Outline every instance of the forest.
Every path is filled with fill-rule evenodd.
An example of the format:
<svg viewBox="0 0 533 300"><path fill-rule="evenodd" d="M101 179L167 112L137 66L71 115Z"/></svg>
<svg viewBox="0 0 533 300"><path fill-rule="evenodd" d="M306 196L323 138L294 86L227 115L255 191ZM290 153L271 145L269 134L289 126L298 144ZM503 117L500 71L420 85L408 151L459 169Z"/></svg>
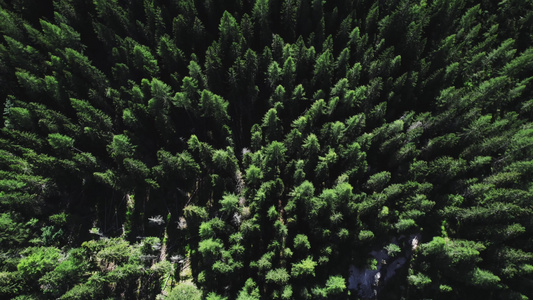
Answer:
<svg viewBox="0 0 533 300"><path fill-rule="evenodd" d="M515 0L223 0L0 0L0 299L204 299L213 300L312 299L533 299L533 1Z"/></svg>

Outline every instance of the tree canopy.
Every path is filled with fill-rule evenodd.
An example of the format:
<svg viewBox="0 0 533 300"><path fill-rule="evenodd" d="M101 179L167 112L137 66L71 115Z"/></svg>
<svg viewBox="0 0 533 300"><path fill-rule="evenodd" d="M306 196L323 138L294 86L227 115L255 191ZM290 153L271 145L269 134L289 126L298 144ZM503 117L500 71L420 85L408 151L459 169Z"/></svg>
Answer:
<svg viewBox="0 0 533 300"><path fill-rule="evenodd" d="M365 1L279 0L126 0L86 0L0 1L0 179L0 298L33 299L526 299L533 296L533 60L533 5L532 1L412 0Z"/></svg>

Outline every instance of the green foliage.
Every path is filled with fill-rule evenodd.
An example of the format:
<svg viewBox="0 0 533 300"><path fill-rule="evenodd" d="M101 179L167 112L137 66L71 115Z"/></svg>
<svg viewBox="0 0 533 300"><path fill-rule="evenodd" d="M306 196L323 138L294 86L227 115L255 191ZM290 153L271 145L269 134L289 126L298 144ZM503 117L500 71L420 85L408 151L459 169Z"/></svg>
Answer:
<svg viewBox="0 0 533 300"><path fill-rule="evenodd" d="M59 264L59 260L61 257L59 250L55 248L51 247L35 247L33 248L27 248L26 252L26 256L21 259L17 266L17 270L21 273L21 276L30 280L36 280L47 272L52 270Z"/></svg>
<svg viewBox="0 0 533 300"><path fill-rule="evenodd" d="M467 262L474 262L480 260L479 256L480 252L486 248L482 244L469 241L460 241L462 240L453 241L439 237L434 237L433 240L426 244L422 245L422 253L431 256L437 256L445 259L451 267Z"/></svg>
<svg viewBox="0 0 533 300"><path fill-rule="evenodd" d="M532 230L533 130L532 1L384 1L191 1L19 1L0 1L0 103L3 113L0 149L0 299L153 299L157 298L270 299L390 298L421 299L462 298L519 299L531 295L533 256L529 234ZM350 265L382 274L369 292L363 284L346 281ZM371 253L388 253L382 260ZM393 272L395 261L404 265Z"/></svg>
<svg viewBox="0 0 533 300"><path fill-rule="evenodd" d="M228 102L224 100L221 96L215 94L207 90L203 90L201 94L200 99L199 106L202 112L202 116L208 118L212 118L219 124L223 124L229 119L229 115L227 113L227 108L229 104Z"/></svg>
<svg viewBox="0 0 533 300"><path fill-rule="evenodd" d="M111 157L118 159L120 158L124 159L125 158L130 158L133 156L136 146L132 145L130 139L125 135L122 134L113 136L112 143L108 146L108 150L110 153Z"/></svg>
<svg viewBox="0 0 533 300"><path fill-rule="evenodd" d="M80 125L84 127L99 129L109 134L113 123L112 119L100 110L96 108L87 101L72 98L70 99L72 107L76 110L77 116L79 120Z"/></svg>
<svg viewBox="0 0 533 300"><path fill-rule="evenodd" d="M12 295L21 294L23 291L23 281L19 272L0 272L0 295Z"/></svg>
<svg viewBox="0 0 533 300"><path fill-rule="evenodd" d="M471 282L473 285L485 287L489 287L493 286L499 282L501 281L500 278L489 271L483 270L477 268L470 274L471 278Z"/></svg>
<svg viewBox="0 0 533 300"><path fill-rule="evenodd" d="M60 299L71 300L92 299L97 298L102 296L102 292L100 287L94 284L87 283L83 284L79 284L75 286L64 294Z"/></svg>
<svg viewBox="0 0 533 300"><path fill-rule="evenodd" d="M329 296L330 295L334 295L339 294L345 291L346 289L345 279L341 276L336 275L338 276L330 276L327 281L326 284L326 290Z"/></svg>
<svg viewBox="0 0 533 300"><path fill-rule="evenodd" d="M380 191L383 189L390 180L391 176L390 172L385 171L373 175L369 178L366 184L371 190Z"/></svg>
<svg viewBox="0 0 533 300"><path fill-rule="evenodd" d="M30 129L32 128L32 123L31 116L29 110L21 107L6 107L5 115L5 124L7 128Z"/></svg>
<svg viewBox="0 0 533 300"><path fill-rule="evenodd" d="M410 219L400 219L395 225L395 226L399 232L402 232L407 230L411 228L416 226L416 224L414 220Z"/></svg>
<svg viewBox="0 0 533 300"><path fill-rule="evenodd" d="M28 241L32 235L33 227L37 223L38 219L33 219L25 223L18 222L16 217L9 213L2 213L0 216L0 245L8 249L12 249L21 245Z"/></svg>
<svg viewBox="0 0 533 300"><path fill-rule="evenodd" d="M160 80L153 78L150 85L151 87L151 92L152 98L148 102L148 108L156 114L156 115L161 114L166 114L169 108L169 104L171 97L170 93L172 88Z"/></svg>
<svg viewBox="0 0 533 300"><path fill-rule="evenodd" d="M203 207L196 206L192 205L184 207L184 214L186 218L191 219L191 221L198 220L203 220L207 219L208 215L206 209Z"/></svg>
<svg viewBox="0 0 533 300"><path fill-rule="evenodd" d="M250 278L248 278L245 283L243 287L239 293L237 298L235 299L242 300L256 300L260 299L260 295L259 290L256 283Z"/></svg>
<svg viewBox="0 0 533 300"><path fill-rule="evenodd" d="M129 258L130 254L129 243L126 241L119 239L112 239L101 244L96 243L91 246L90 242L84 247L90 248L95 247L100 250L97 252L95 257L100 264L105 265L111 263L117 264L126 262Z"/></svg>
<svg viewBox="0 0 533 300"><path fill-rule="evenodd" d="M284 269L282 268L278 268L268 271L268 272L265 277L265 278L267 282L276 284L281 285L285 284L289 281L290 277L289 273Z"/></svg>
<svg viewBox="0 0 533 300"><path fill-rule="evenodd" d="M213 218L207 222L203 222L200 226L199 231L200 237L205 239L210 238L214 238L217 234L215 233L219 232L223 231L223 230L225 226L224 222L221 219L217 218ZM201 244L199 245L203 245L205 244ZM206 246L207 248L207 243Z"/></svg>
<svg viewBox="0 0 533 300"><path fill-rule="evenodd" d="M281 137L282 126L276 108L271 108L265 115L262 122L262 126L266 141L275 141L280 139Z"/></svg>
<svg viewBox="0 0 533 300"><path fill-rule="evenodd" d="M291 272L291 276L295 278L300 277L313 276L314 278L315 274L315 269L317 265L317 264L311 257L307 257L307 258L299 262L292 265Z"/></svg>
<svg viewBox="0 0 533 300"><path fill-rule="evenodd" d="M205 299L208 300L227 300L227 297L224 297L217 294L213 292L212 292L210 293L209 293Z"/></svg>
<svg viewBox="0 0 533 300"><path fill-rule="evenodd" d="M198 250L206 259L210 259L219 255L221 250L223 246L220 240L216 239L209 238L209 239L201 241L199 244L199 246Z"/></svg>
<svg viewBox="0 0 533 300"><path fill-rule="evenodd" d="M254 165L250 165L250 166L246 171L246 180L251 186L255 186L259 185L260 181L262 178L262 176L261 169L260 169Z"/></svg>
<svg viewBox="0 0 533 300"><path fill-rule="evenodd" d="M366 230L361 230L358 236L359 240L363 241L372 239L373 237L374 239L374 233L372 231Z"/></svg>
<svg viewBox="0 0 533 300"><path fill-rule="evenodd" d="M417 289L421 289L426 286L430 284L432 282L430 278L425 275L421 273L419 273L415 275L410 275L408 276L408 280L409 284L414 286Z"/></svg>
<svg viewBox="0 0 533 300"><path fill-rule="evenodd" d="M155 76L159 72L159 68L157 62L155 58L148 47L144 45L136 44L133 48L131 55L133 56L133 61L134 65L139 71L144 72L149 76Z"/></svg>
<svg viewBox="0 0 533 300"><path fill-rule="evenodd" d="M55 224L61 226L66 224L68 217L68 215L63 212L61 213L49 216L49 219L50 221Z"/></svg>
<svg viewBox="0 0 533 300"><path fill-rule="evenodd" d="M227 214L231 215L236 212L237 212L239 208L238 209L239 200L238 196L233 194L228 194L230 195L225 195L220 202L221 207L220 211Z"/></svg>
<svg viewBox="0 0 533 300"><path fill-rule="evenodd" d="M308 251L311 247L310 243L307 236L303 234L298 234L294 239L294 248L303 251Z"/></svg>
<svg viewBox="0 0 533 300"><path fill-rule="evenodd" d="M165 299L179 300L183 300L188 299L198 300L202 299L202 293L201 291L197 289L197 287L192 284L186 283L182 283L174 287L167 297Z"/></svg>
<svg viewBox="0 0 533 300"><path fill-rule="evenodd" d="M387 254L392 257L394 257L401 252L401 248L396 244L392 243L388 245L384 248L387 250Z"/></svg>
<svg viewBox="0 0 533 300"><path fill-rule="evenodd" d="M39 279L39 283L45 293L51 294L57 297L65 292L82 278L88 269L88 263L79 257L75 250L73 250L66 260L62 261L53 271L47 273Z"/></svg>

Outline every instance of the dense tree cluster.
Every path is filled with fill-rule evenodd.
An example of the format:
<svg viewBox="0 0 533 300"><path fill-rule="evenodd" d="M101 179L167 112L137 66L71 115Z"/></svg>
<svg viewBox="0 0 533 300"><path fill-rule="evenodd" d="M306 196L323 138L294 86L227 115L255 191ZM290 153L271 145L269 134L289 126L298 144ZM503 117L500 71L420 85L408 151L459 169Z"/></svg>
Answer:
<svg viewBox="0 0 533 300"><path fill-rule="evenodd" d="M0 137L0 298L35 299L367 299L364 289L351 281L350 270L380 270L390 259L380 261L373 253L382 251L405 262L394 274L377 273L372 299L526 299L533 296L533 94L533 5L532 1L410 0L357 1L287 0L42 0L0 0L0 104L3 110Z"/></svg>

